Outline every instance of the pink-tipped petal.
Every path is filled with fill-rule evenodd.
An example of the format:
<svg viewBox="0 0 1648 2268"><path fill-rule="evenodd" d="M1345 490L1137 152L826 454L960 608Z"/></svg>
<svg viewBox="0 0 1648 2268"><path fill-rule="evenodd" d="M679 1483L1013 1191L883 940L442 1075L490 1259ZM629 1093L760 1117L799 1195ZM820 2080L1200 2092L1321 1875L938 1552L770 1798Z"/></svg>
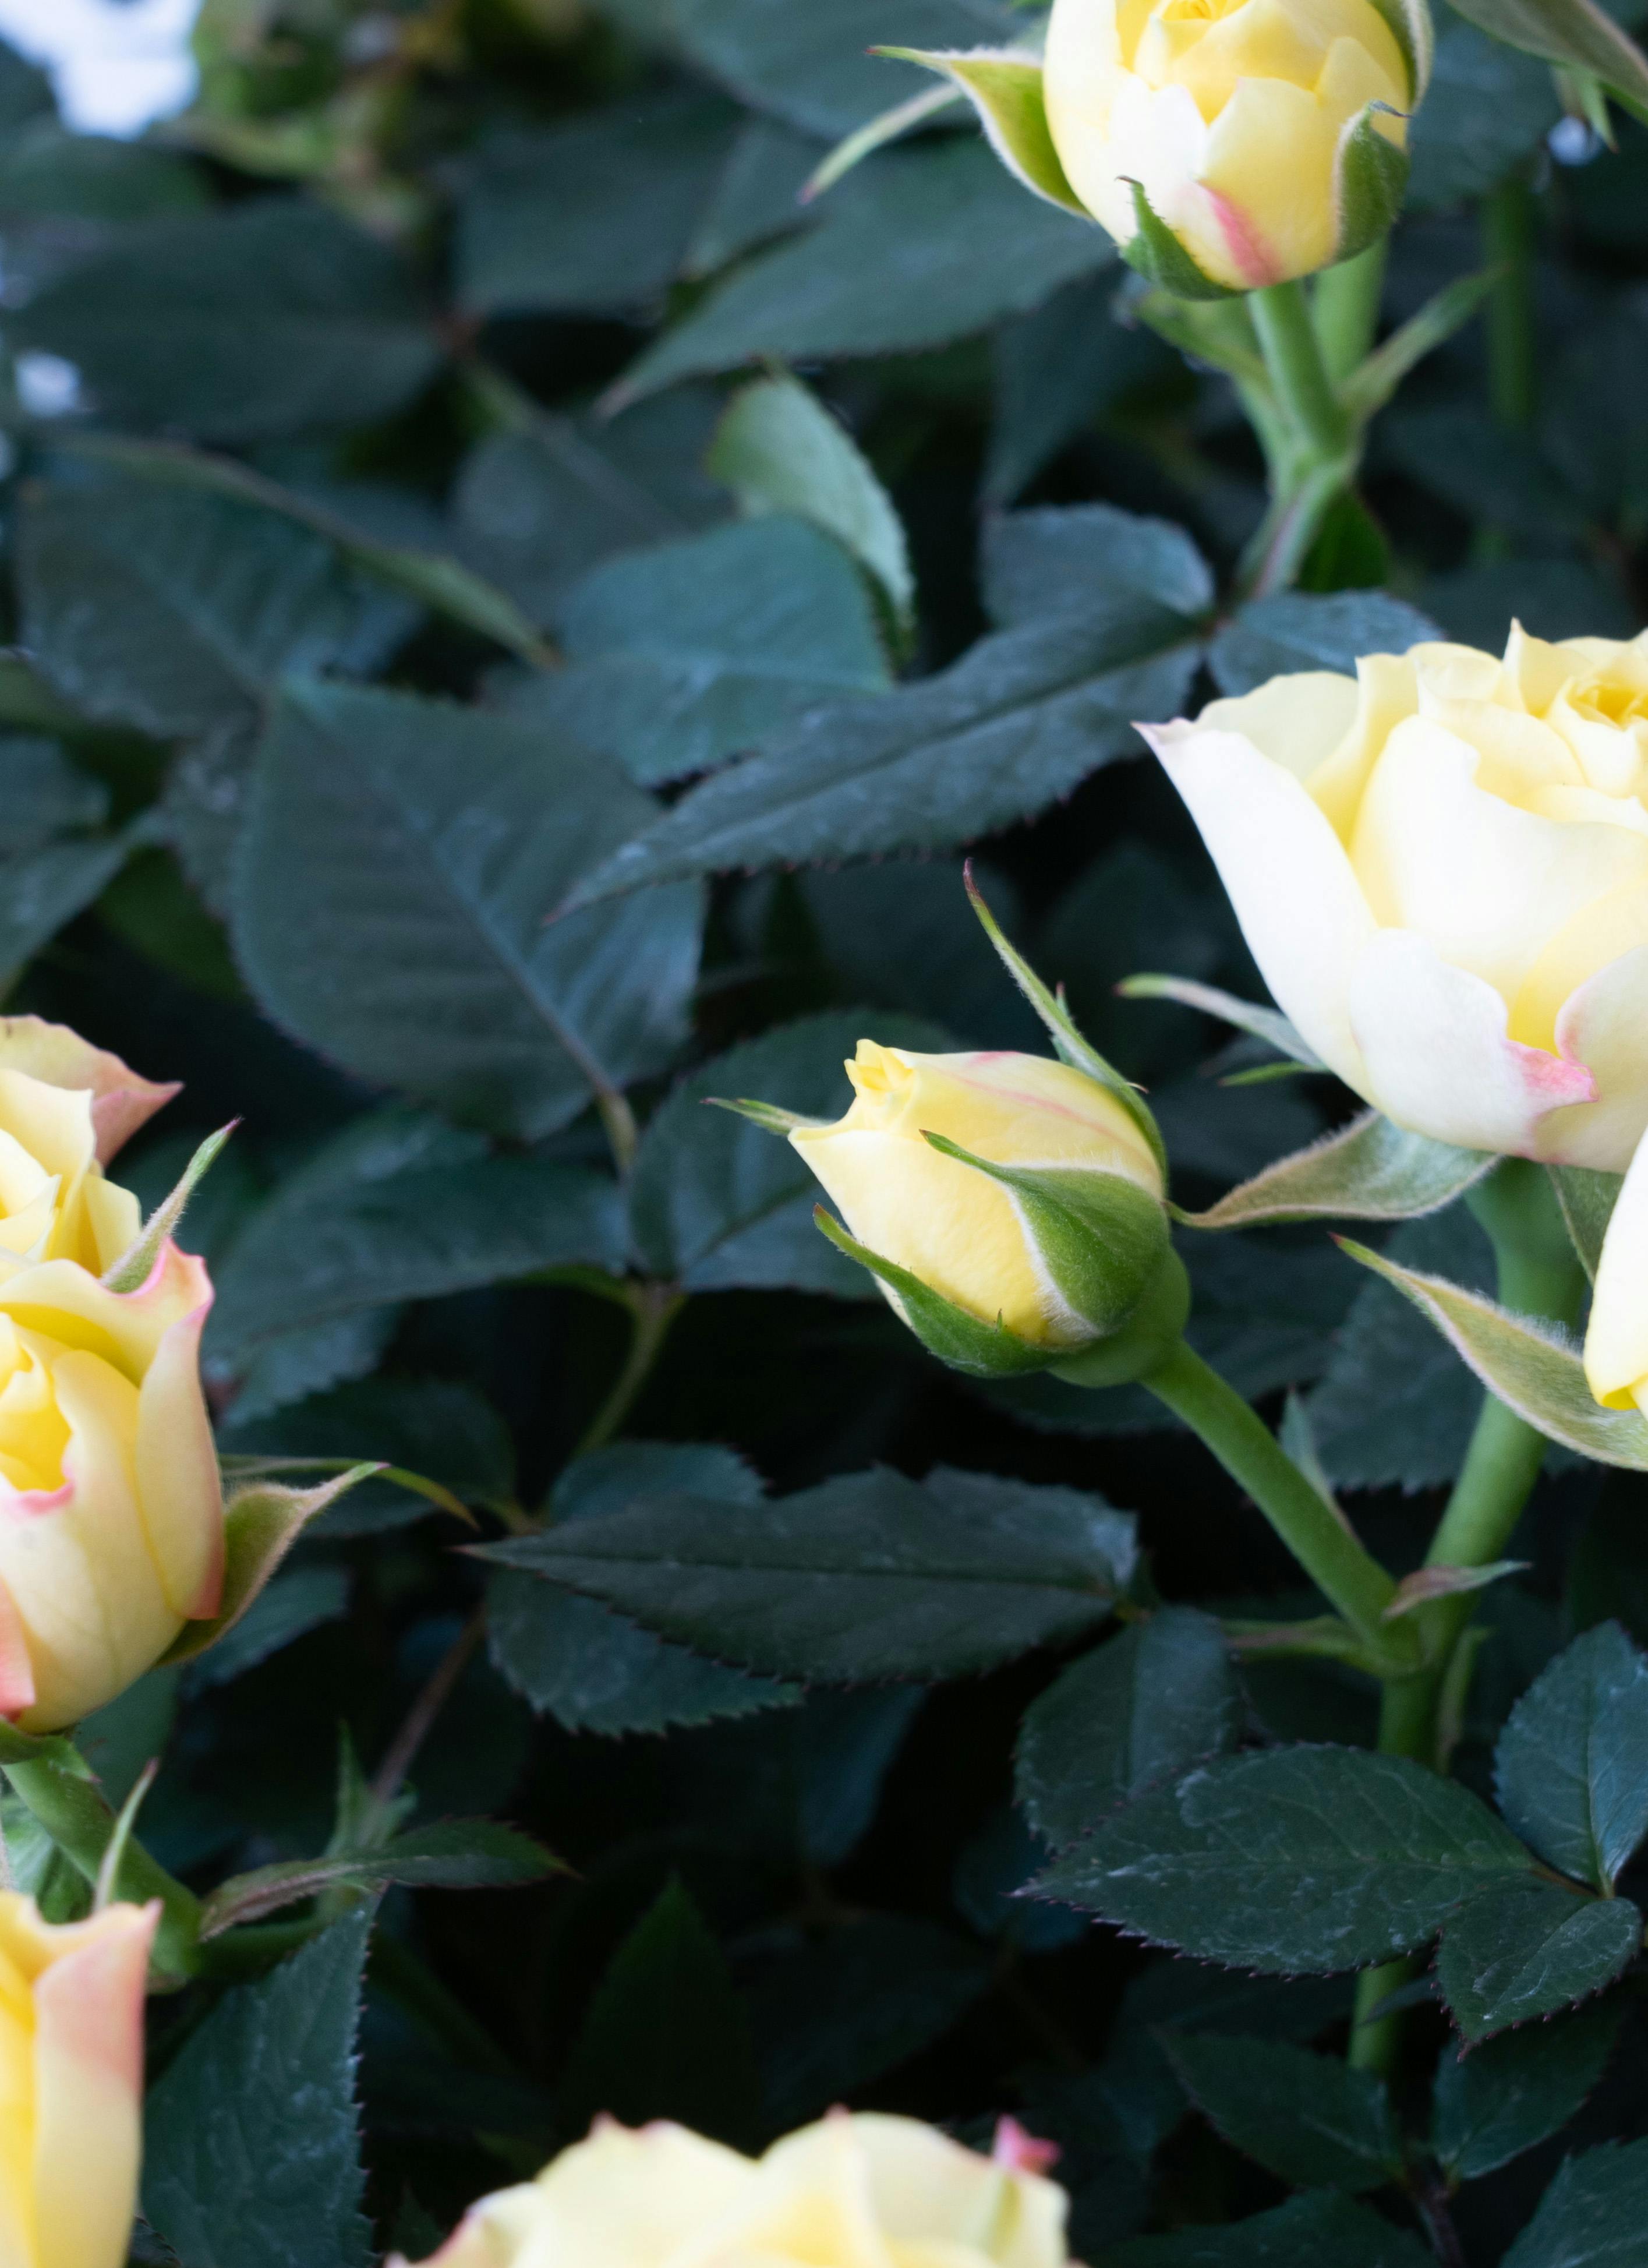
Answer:
<svg viewBox="0 0 1648 2268"><path fill-rule="evenodd" d="M26 1631L10 1588L0 1581L0 1716L11 1721L33 1705L36 1698L36 1682ZM72 1493L71 1489L63 1491L65 1498Z"/></svg>
<svg viewBox="0 0 1648 2268"><path fill-rule="evenodd" d="M1597 1101L1588 1106L1552 1115L1541 1130L1541 1155L1550 1161L1623 1174L1630 1166L1648 1126L1648 945L1624 953L1577 988L1563 1005L1556 1019L1556 1037L1560 1054L1590 1067L1598 1088Z"/></svg>
<svg viewBox="0 0 1648 2268"><path fill-rule="evenodd" d="M1505 999L1487 981L1446 962L1425 939L1410 931L1379 931L1357 961L1349 990L1350 1019L1366 1069L1365 1094L1398 1125L1462 1148L1533 1157L1543 1155L1541 1128L1553 1112L1594 1101L1597 1085L1587 1065L1509 1039Z"/></svg>
<svg viewBox="0 0 1648 2268"><path fill-rule="evenodd" d="M1056 2166L1063 2154L1059 2145L1034 2137L1012 2116L1004 2116L998 2120L991 2154L995 2163L1014 2172L1046 2175Z"/></svg>
<svg viewBox="0 0 1648 2268"><path fill-rule="evenodd" d="M0 1018L0 1069L15 1070L56 1087L91 1092L99 1161L106 1167L127 1140L180 1090L180 1082L157 1083L143 1078L113 1053L97 1048L68 1027L33 1016Z"/></svg>
<svg viewBox="0 0 1648 2268"><path fill-rule="evenodd" d="M35 2014L37 2260L30 2268L121 2268L136 2204L143 2086L143 2020L149 1951L160 1911L158 1904L144 1909L116 1906L77 1929L77 1940L38 1977L34 1988Z"/></svg>

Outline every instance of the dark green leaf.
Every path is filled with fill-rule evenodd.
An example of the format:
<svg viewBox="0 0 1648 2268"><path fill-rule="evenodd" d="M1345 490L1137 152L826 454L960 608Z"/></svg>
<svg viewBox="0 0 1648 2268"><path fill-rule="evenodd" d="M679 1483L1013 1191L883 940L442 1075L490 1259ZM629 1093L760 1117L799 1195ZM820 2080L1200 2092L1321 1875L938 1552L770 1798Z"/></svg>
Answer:
<svg viewBox="0 0 1648 2268"><path fill-rule="evenodd" d="M1593 0L1453 0L1459 12L1497 40L1564 69L1595 74L1605 88L1621 97L1639 114L1648 103L1648 60L1615 19Z"/></svg>
<svg viewBox="0 0 1648 2268"><path fill-rule="evenodd" d="M459 206L456 290L460 305L480 315L499 313L619 313L644 306L662 294L681 268L699 214L729 156L738 113L714 98L668 92L588 115L548 130L495 137L471 163Z"/></svg>
<svg viewBox="0 0 1648 2268"><path fill-rule="evenodd" d="M234 460L166 442L81 436L70 445L74 455L107 464L154 487L245 504L281 524L313 534L366 582L360 596L362 620L338 660L342 667L362 672L377 665L407 637L425 608L542 667L552 657L509 596L447 554L440 519L406 491L364 482L313 483L288 488Z"/></svg>
<svg viewBox="0 0 1648 2268"><path fill-rule="evenodd" d="M1611 1983L1643 1948L1643 1915L1629 1899L1596 1899L1549 1882L1533 1879L1501 1881L1483 1890L1446 1924L1436 1968L1444 1998L1468 2043L1583 2000Z"/></svg>
<svg viewBox="0 0 1648 2268"><path fill-rule="evenodd" d="M1077 614L987 637L943 674L887 696L824 706L761 753L695 787L663 819L590 876L577 896L588 898L697 874L913 850L946 849L1034 814L1099 767L1136 747L1133 717L1172 713L1186 696L1197 660L1182 620L1146 601L1085 620Z"/></svg>
<svg viewBox="0 0 1648 2268"><path fill-rule="evenodd" d="M1168 2235L1136 2239L1107 2255L1106 2268L1320 2268L1325 2261L1338 2268L1428 2268L1432 2257L1414 2235L1392 2224L1372 2208L1331 2192L1317 2192L1231 2225L1185 2228Z"/></svg>
<svg viewBox="0 0 1648 2268"><path fill-rule="evenodd" d="M1401 2175L1402 2148L1384 2082L1373 2074L1287 2043L1218 2034L1200 2035L1175 2032L1163 2036L1164 2051L1194 2102L1227 2140L1291 2185L1358 2192L1380 2186Z"/></svg>
<svg viewBox="0 0 1648 2268"><path fill-rule="evenodd" d="M439 345L420 315L407 272L393 252L319 205L293 199L255 199L193 218L152 224L49 284L7 321L11 350L50 352L74 364L94 406L109 423L232 444L372 420L394 411L425 384L439 363Z"/></svg>
<svg viewBox="0 0 1648 2268"><path fill-rule="evenodd" d="M1379 592L1347 591L1323 597L1292 593L1253 602L1241 609L1214 641L1209 659L1222 691L1232 696L1245 694L1276 675L1309 670L1354 674L1357 657L1372 652L1402 652L1414 644L1440 637L1436 626L1412 607Z"/></svg>
<svg viewBox="0 0 1648 2268"><path fill-rule="evenodd" d="M932 148L886 153L859 166L826 201L817 225L757 256L717 286L634 364L622 382L620 398L633 400L687 377L729 370L766 357L798 362L906 351L945 343L1039 305L1061 285L1113 260L1114 246L1097 226L1030 198L983 144L960 137Z"/></svg>
<svg viewBox="0 0 1648 2268"><path fill-rule="evenodd" d="M488 1590L489 1638L494 1660L509 1682L540 1711L550 1713L568 1729L610 1735L661 1732L673 1725L697 1725L795 1705L799 1690L703 1658L609 1612L594 1600L556 1591L525 1572L505 1568L493 1575ZM573 1461L557 1482L548 1509L557 1525L596 1518L649 1497L682 1491L741 1505L761 1501L761 1479L732 1452L714 1445L623 1442Z"/></svg>
<svg viewBox="0 0 1648 2268"><path fill-rule="evenodd" d="M1496 188L1512 166L1534 153L1561 114L1560 99L1549 74L1536 62L1486 37L1474 25L1448 17L1438 25L1431 79L1410 130L1409 206L1420 210L1448 206Z"/></svg>
<svg viewBox="0 0 1648 2268"><path fill-rule="evenodd" d="M1566 2161L1546 2192L1533 2220L1504 2255L1504 2268L1642 2268L1648 2221L1648 2139L1627 2144L1608 2144Z"/></svg>
<svg viewBox="0 0 1648 2268"><path fill-rule="evenodd" d="M255 717L257 702L283 673L347 665L367 618L367 599L329 546L313 534L248 505L130 480L82 488L38 490L25 505L18 528L23 633L37 665L76 709L101 723L129 725L158 737L195 733Z"/></svg>
<svg viewBox="0 0 1648 2268"><path fill-rule="evenodd" d="M12 976L68 922L94 901L124 863L129 852L126 836L62 840L26 853L0 860L0 976Z"/></svg>
<svg viewBox="0 0 1648 2268"><path fill-rule="evenodd" d="M618 1270L623 1263L623 1235L617 1187L603 1175L528 1157L492 1155L484 1138L409 1110L392 1109L358 1120L283 1182L242 1231L217 1270L210 1345L220 1358L232 1361L267 1337L336 1319L368 1306L443 1296L576 1262Z"/></svg>
<svg viewBox="0 0 1648 2268"><path fill-rule="evenodd" d="M224 1638L202 1656L189 1673L189 1690L197 1691L230 1682L315 1628L341 1617L348 1609L349 1576L342 1567L304 1566L276 1577Z"/></svg>
<svg viewBox="0 0 1648 2268"><path fill-rule="evenodd" d="M1059 613L1091 615L1105 607L1129 611L1143 599L1192 621L1210 608L1215 593L1211 573L1195 543L1178 525L1102 504L1063 508L1042 507L1006 515L989 532L984 554L984 598L992 619L1003 629L1027 627Z"/></svg>
<svg viewBox="0 0 1648 2268"><path fill-rule="evenodd" d="M482 442L464 463L454 497L454 542L461 556L510 593L534 622L547 622L563 592L604 558L680 537L728 516L732 499L701 469L722 405L714 389L688 387L609 420L579 422L535 412Z"/></svg>
<svg viewBox="0 0 1648 2268"><path fill-rule="evenodd" d="M1143 327L1126 328L1113 316L1115 279L1103 274L1069 284L1040 307L1002 326L994 338L995 399L984 485L985 500L999 505L1012 503L1042 469L1124 394L1173 371L1173 361L1162 343Z"/></svg>
<svg viewBox="0 0 1648 2268"><path fill-rule="evenodd" d="M1094 1497L941 1469L919 1484L878 1469L760 1506L737 1506L696 1496L674 1495L545 1535L485 1547L480 1555L601 1600L668 1637L768 1674L842 1683L965 1675L1100 1621L1132 1570L1133 1524Z"/></svg>
<svg viewBox="0 0 1648 2268"><path fill-rule="evenodd" d="M1496 1760L1497 1794L1506 1822L1554 1867L1606 1893L1648 1832L1648 1660L1615 1622L1606 1623L1581 1636L1549 1666L1514 1708L1499 1742Z"/></svg>
<svg viewBox="0 0 1648 2268"><path fill-rule="evenodd" d="M804 1116L831 1118L843 1114L852 1098L842 1065L871 1028L883 1043L936 1053L948 1043L943 1031L909 1017L866 1012L831 1012L783 1026L717 1058L681 1084L648 1124L630 1184L631 1222L636 1249L648 1272L695 1291L784 1287L858 1299L873 1296L871 1280L819 1233L812 1217L819 1189L810 1170L789 1144L732 1113L709 1107L711 1098L753 1098L776 1103Z"/></svg>
<svg viewBox="0 0 1648 2268"><path fill-rule="evenodd" d="M837 1926L812 1943L799 1937L751 1961L743 1970L761 2068L766 2124L776 2133L816 2116L940 2039L990 1987L990 1960L974 1945L930 1923L893 1916L873 1916Z"/></svg>
<svg viewBox="0 0 1648 2268"><path fill-rule="evenodd" d="M1434 2085L1431 2145L1448 2176L1463 2182L1486 2176L1559 2131L1576 2114L1601 2077L1619 2030L1622 2011L1613 1999L1477 2044L1466 2053L1449 2043L1440 2051Z"/></svg>
<svg viewBox="0 0 1648 2268"><path fill-rule="evenodd" d="M748 104L774 113L809 133L830 138L843 135L916 89L916 75L867 52L880 44L972 48L1012 34L1016 21L1006 8L984 0L835 0L825 15L787 7L779 0L665 0L664 18L671 34L695 63Z"/></svg>
<svg viewBox="0 0 1648 2268"><path fill-rule="evenodd" d="M691 888L548 924L577 873L632 830L647 807L640 793L593 759L518 724L402 695L311 684L288 688L261 750L258 783L240 847L234 937L247 979L270 1012L364 1077L398 1086L466 1116L530 1138L568 1122L594 1094L661 1068L681 1037L685 1005L696 974L700 898ZM336 981L341 961L352 963L346 986Z"/></svg>
<svg viewBox="0 0 1648 2268"><path fill-rule="evenodd" d="M1421 1944L1482 1888L1527 1875L1533 1862L1521 1845L1469 1791L1404 1759L1340 1748L1301 1746L1220 1759L1116 1812L1043 1877L1037 1892L1077 1904L1129 1931L1206 1958L1272 1973L1326 1972L1368 1965Z"/></svg>
<svg viewBox="0 0 1648 2268"><path fill-rule="evenodd" d="M719 1945L688 1892L675 1879L621 1945L595 1994L561 2081L557 2107L562 2132L580 2139L603 2113L633 2127L666 2117L735 2146L754 2139L758 2125L758 2084L749 2021Z"/></svg>
<svg viewBox="0 0 1648 2268"><path fill-rule="evenodd" d="M1481 1388L1438 1333L1392 1288L1375 1280L1357 1292L1309 1408L1319 1447L1331 1476L1341 1485L1427 1487L1449 1479L1457 1471L1481 1405ZM1493 1283L1493 1261L1488 1240L1466 1207L1460 1205L1399 1230L1387 1248L1394 1259L1485 1290Z"/></svg>
<svg viewBox="0 0 1648 2268"><path fill-rule="evenodd" d="M1064 1671L1024 1716L1015 1775L1019 1796L1033 1822L1056 1850L1075 1843L1125 1801L1209 1756L1233 1747L1242 1724L1240 1690L1222 1631L1213 1618L1188 1607L1168 1607L1137 1623Z"/></svg>
<svg viewBox="0 0 1648 2268"><path fill-rule="evenodd" d="M556 629L574 667L523 687L511 703L512 714L554 718L592 751L614 759L644 785L710 769L798 719L828 698L887 689L889 681L868 587L840 544L798 519L774 515L604 564L569 593L556 609Z"/></svg>
<svg viewBox="0 0 1648 2268"><path fill-rule="evenodd" d="M230 1992L190 2037L149 2095L143 2198L146 2216L193 2268L364 2268L370 2256L353 2084L355 2042L371 1912L364 1909L335 1925L266 1978Z"/></svg>

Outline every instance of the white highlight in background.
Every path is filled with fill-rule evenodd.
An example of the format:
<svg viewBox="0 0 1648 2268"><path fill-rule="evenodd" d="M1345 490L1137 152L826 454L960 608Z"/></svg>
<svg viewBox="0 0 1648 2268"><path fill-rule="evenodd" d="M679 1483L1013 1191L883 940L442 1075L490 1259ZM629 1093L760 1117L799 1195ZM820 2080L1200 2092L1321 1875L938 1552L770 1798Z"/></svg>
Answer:
<svg viewBox="0 0 1648 2268"><path fill-rule="evenodd" d="M184 107L193 96L197 77L188 42L201 0L0 0L0 36L52 74L63 114L70 125L85 131L129 136Z"/></svg>

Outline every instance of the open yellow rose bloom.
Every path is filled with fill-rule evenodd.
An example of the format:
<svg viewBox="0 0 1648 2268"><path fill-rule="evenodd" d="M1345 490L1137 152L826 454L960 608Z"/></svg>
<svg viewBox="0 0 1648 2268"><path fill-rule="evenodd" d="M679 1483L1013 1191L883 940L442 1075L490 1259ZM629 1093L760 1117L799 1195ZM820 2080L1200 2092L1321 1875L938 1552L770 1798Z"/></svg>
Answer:
<svg viewBox="0 0 1648 2268"><path fill-rule="evenodd" d="M1628 1174L1606 1241L1586 1340L1586 1371L1594 1394L1613 1407L1648 1401L1648 638L1546 643L1514 629L1504 659L1446 644L1361 660L1357 679L1316 673L1284 677L1147 734L1196 820L1273 995L1325 1064L1400 1126L1462 1147Z"/></svg>
<svg viewBox="0 0 1648 2268"><path fill-rule="evenodd" d="M0 1893L0 2268L123 2268L136 2203L143 2094L143 2015L149 1950L159 1909L115 1905L82 1923L55 1926L43 1921L31 1899Z"/></svg>
<svg viewBox="0 0 1648 2268"><path fill-rule="evenodd" d="M62 1028L18 1019L0 1020L0 1713L32 1732L58 1730L114 1698L166 1652L188 1620L215 1614L222 1582L225 1531L217 1457L199 1378L198 1347L212 1292L203 1263L166 1243L141 1287L118 1293L100 1279L133 1244L143 1225L136 1198L103 1178L103 1160L174 1090L152 1085Z"/></svg>
<svg viewBox="0 0 1648 2268"><path fill-rule="evenodd" d="M1091 1336L1091 1329L1059 1292L1012 1189L930 1145L926 1134L939 1135L991 1163L1024 1167L1072 1167L1121 1175L1159 1199L1163 1176L1138 1126L1096 1081L1060 1062L1006 1051L925 1056L864 1040L846 1068L856 1098L846 1116L830 1126L798 1126L789 1138L843 1214L854 1238L985 1323L1001 1322L1034 1345L1071 1345Z"/></svg>
<svg viewBox="0 0 1648 2268"><path fill-rule="evenodd" d="M1010 2146L994 2160L964 2148L921 2122L891 2116L838 2112L781 2140L756 2161L673 2124L658 2123L635 2132L602 2120L588 2140L560 2154L535 2181L479 2203L428 2268L1066 2268L1064 2192L1020 2161L1042 2154Z"/></svg>
<svg viewBox="0 0 1648 2268"><path fill-rule="evenodd" d="M1154 212L1210 282L1240 291L1307 275L1343 256L1340 146L1371 104L1371 129L1401 150L1419 77L1373 0L1055 0L1045 52L1044 96L1048 129L1068 180L1083 203L1122 245L1130 242L1137 225L1132 184L1138 183Z"/></svg>
<svg viewBox="0 0 1648 2268"><path fill-rule="evenodd" d="M1514 630L1504 659L1458 645L1430 644L1358 663L1359 680L1318 672L1276 679L1243 697L1214 702L1197 719L1145 730L1203 835L1270 991L1325 1064L1399 1125L1465 1147L1623 1172L1648 1124L1648 639L1548 644Z"/></svg>

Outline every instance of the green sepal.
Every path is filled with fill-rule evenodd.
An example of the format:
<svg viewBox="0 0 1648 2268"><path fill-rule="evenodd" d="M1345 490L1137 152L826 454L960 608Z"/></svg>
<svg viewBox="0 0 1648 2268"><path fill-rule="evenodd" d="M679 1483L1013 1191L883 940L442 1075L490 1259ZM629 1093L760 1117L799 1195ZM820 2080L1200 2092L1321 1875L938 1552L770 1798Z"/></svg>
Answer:
<svg viewBox="0 0 1648 2268"><path fill-rule="evenodd" d="M814 1222L831 1244L865 1268L893 1293L901 1318L932 1354L951 1367L977 1377L1007 1377L1043 1369L1070 1350L1035 1346L1018 1336L999 1322L989 1325L934 1291L911 1272L861 1245L821 1205L814 1209Z"/></svg>
<svg viewBox="0 0 1648 2268"><path fill-rule="evenodd" d="M1369 1112L1288 1157L1274 1162L1200 1214L1174 1210L1174 1217L1186 1226L1216 1231L1327 1218L1402 1221L1436 1212L1482 1182L1499 1162L1492 1153L1466 1151L1402 1129L1377 1112Z"/></svg>
<svg viewBox="0 0 1648 2268"><path fill-rule="evenodd" d="M1062 997L1056 997L1005 938L975 882L970 859L964 866L964 883L973 909L991 943L1018 987L1047 1028L1061 1061L1093 1079L1118 1102L1144 1138L1166 1182L1167 1174L1166 1151L1156 1122L1138 1091L1087 1042L1071 1018Z"/></svg>
<svg viewBox="0 0 1648 2268"><path fill-rule="evenodd" d="M386 1471L382 1463L364 1462L317 1487L304 1491L270 1484L252 1484L235 1493L224 1509L225 1571L218 1612L210 1619L188 1622L158 1667L191 1660L223 1638L248 1612L305 1528L349 1489L361 1481Z"/></svg>
<svg viewBox="0 0 1648 2268"><path fill-rule="evenodd" d="M1394 115L1388 105L1369 102L1342 132L1335 159L1334 195L1336 222L1335 262L1352 258L1387 233L1401 212L1410 170L1407 153L1377 129L1376 114Z"/></svg>
<svg viewBox="0 0 1648 2268"><path fill-rule="evenodd" d="M1039 57L1012 49L929 50L885 46L872 51L878 55L914 63L950 79L974 105L992 148L1010 172L1036 195L1084 218L1093 218L1068 180L1048 125L1044 98L1042 64Z"/></svg>
<svg viewBox="0 0 1648 2268"><path fill-rule="evenodd" d="M1087 1348L1061 1355L1051 1366L1054 1374L1070 1385L1085 1389L1100 1389L1148 1380L1179 1344L1190 1313L1191 1292L1188 1271L1170 1244L1144 1294L1123 1329Z"/></svg>
<svg viewBox="0 0 1648 2268"><path fill-rule="evenodd" d="M1622 1183L1622 1175L1584 1167L1553 1166L1548 1169L1568 1235L1591 1283L1595 1282L1606 1234Z"/></svg>
<svg viewBox="0 0 1648 2268"><path fill-rule="evenodd" d="M1241 295L1206 276L1176 235L1159 219L1150 204L1142 184L1136 180L1131 182L1137 233L1120 249L1126 262L1151 283L1181 298L1194 300L1224 299Z"/></svg>
<svg viewBox="0 0 1648 2268"><path fill-rule="evenodd" d="M151 1276L165 1243L174 1234L195 1189L220 1152L239 1122L234 1121L207 1138L196 1149L176 1186L152 1214L133 1245L111 1265L101 1279L106 1287L118 1293L129 1294L141 1290Z"/></svg>
<svg viewBox="0 0 1648 2268"><path fill-rule="evenodd" d="M1555 1328L1512 1313L1488 1299L1424 1272L1408 1270L1350 1241L1339 1238L1342 1250L1401 1291L1438 1329L1486 1387L1527 1423L1548 1438L1598 1462L1635 1471L1648 1471L1648 1422L1639 1410L1608 1409L1597 1403L1586 1381L1581 1351Z"/></svg>
<svg viewBox="0 0 1648 2268"><path fill-rule="evenodd" d="M1018 1167L983 1159L937 1133L924 1132L924 1138L935 1150L995 1180L1013 1192L1026 1233L1062 1298L1100 1338L1110 1336L1129 1321L1159 1268L1170 1240L1166 1215L1161 1202L1122 1174L1068 1167Z"/></svg>
<svg viewBox="0 0 1648 2268"><path fill-rule="evenodd" d="M716 1096L704 1098L707 1104L740 1116L768 1132L786 1139L791 1132L799 1128L819 1128L831 1122L786 1110L780 1106L749 1098L725 1098Z"/></svg>
<svg viewBox="0 0 1648 2268"><path fill-rule="evenodd" d="M1435 41L1434 26L1425 0L1372 0L1372 5L1389 28L1402 53L1408 79L1410 104L1416 108L1428 87L1433 65Z"/></svg>

